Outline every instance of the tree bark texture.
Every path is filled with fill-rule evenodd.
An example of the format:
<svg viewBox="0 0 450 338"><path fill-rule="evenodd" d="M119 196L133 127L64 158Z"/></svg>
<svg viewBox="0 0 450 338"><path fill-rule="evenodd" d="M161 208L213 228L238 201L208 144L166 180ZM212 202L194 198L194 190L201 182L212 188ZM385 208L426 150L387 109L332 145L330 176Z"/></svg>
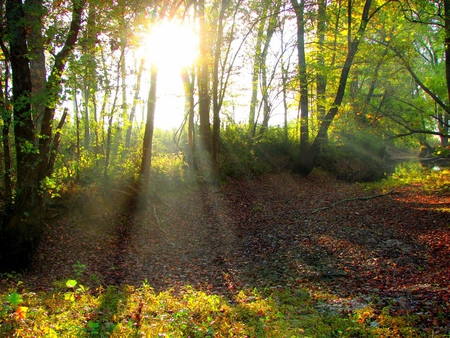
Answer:
<svg viewBox="0 0 450 338"><path fill-rule="evenodd" d="M32 87L30 67L27 56L28 50L24 23L25 15L22 2L18 0L6 0L6 11L10 59L12 72L14 128L16 155L17 177L15 204L12 215L3 220L0 233L2 245L0 251L1 264L3 268L20 268L27 265L31 260L31 256L42 233L42 199L39 189L39 181L36 169L37 161L37 154L35 146L34 126L31 111L31 99Z"/></svg>

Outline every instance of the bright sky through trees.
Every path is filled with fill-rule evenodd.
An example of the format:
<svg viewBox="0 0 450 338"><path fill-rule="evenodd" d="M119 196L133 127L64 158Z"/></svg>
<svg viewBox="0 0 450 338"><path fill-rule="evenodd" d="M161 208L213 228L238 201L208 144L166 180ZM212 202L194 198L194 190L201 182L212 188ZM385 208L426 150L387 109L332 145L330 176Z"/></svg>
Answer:
<svg viewBox="0 0 450 338"><path fill-rule="evenodd" d="M147 63L156 65L158 69L157 98L155 120L155 125L160 128L165 129L169 129L177 127L181 124L183 118L184 100L183 84L181 78L181 70L185 67L192 65L197 57L198 51L198 37L190 26L181 24L171 21L164 21L159 25L153 26L150 33L144 41L144 45L141 51L147 59ZM146 87L144 95L149 91Z"/></svg>

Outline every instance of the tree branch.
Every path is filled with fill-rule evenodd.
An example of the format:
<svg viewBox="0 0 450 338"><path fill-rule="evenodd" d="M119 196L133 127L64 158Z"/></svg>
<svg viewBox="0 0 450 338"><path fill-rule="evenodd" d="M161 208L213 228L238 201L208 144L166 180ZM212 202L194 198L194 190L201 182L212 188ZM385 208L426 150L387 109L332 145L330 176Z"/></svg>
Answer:
<svg viewBox="0 0 450 338"><path fill-rule="evenodd" d="M394 192L394 189L392 189L384 193L378 194L370 196L356 197L354 198L344 199L334 203L328 206L323 207L315 209L312 213L313 214L336 206L337 205L347 202L355 201L360 200L368 200L384 196L388 195Z"/></svg>

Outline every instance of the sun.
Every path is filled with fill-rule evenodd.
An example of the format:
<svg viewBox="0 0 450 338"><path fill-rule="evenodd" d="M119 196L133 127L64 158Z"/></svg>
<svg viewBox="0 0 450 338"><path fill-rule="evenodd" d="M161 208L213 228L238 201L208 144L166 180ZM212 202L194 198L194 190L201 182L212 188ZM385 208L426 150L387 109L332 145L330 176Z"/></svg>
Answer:
<svg viewBox="0 0 450 338"><path fill-rule="evenodd" d="M136 55L138 59L145 58L147 73L143 76L149 80L149 68L154 65L157 69L157 96L155 118L155 127L167 130L178 128L184 119L185 99L184 87L181 75L183 69L194 65L198 56L198 52L199 38L192 26L174 21L164 21L156 25L151 26L148 33L141 43L141 47L136 50ZM144 80L145 84L142 89L142 93L148 93L148 89L149 83Z"/></svg>
<svg viewBox="0 0 450 338"><path fill-rule="evenodd" d="M183 68L192 65L197 58L198 50L198 37L195 33L192 27L185 24L181 24L171 21L163 21L162 23L153 26L145 41L145 47L148 53L147 56L150 62L157 67L159 71L171 71L180 73Z"/></svg>

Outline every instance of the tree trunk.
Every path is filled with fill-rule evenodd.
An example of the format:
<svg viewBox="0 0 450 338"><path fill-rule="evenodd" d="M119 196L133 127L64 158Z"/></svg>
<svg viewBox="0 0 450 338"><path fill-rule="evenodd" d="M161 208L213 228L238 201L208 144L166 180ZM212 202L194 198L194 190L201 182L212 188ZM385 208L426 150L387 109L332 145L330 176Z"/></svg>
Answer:
<svg viewBox="0 0 450 338"><path fill-rule="evenodd" d="M155 116L156 104L157 75L157 71L156 67L152 66L151 71L151 76L150 87L148 96L147 111L147 116L144 135L143 144L143 152L139 180L139 189L141 200L146 201L148 196L150 184L150 178L152 154L152 146L154 127L154 120Z"/></svg>
<svg viewBox="0 0 450 338"><path fill-rule="evenodd" d="M301 0L299 4L296 0L291 0L294 8L297 20L297 47L299 64L298 64L300 87L300 150L300 157L307 155L309 144L309 109L308 86L307 71L305 47L305 20L304 16L305 6L305 0Z"/></svg>
<svg viewBox="0 0 450 338"><path fill-rule="evenodd" d="M145 63L145 58L141 58L138 69L137 74L136 85L134 89L134 94L133 101L128 121L128 125L126 130L126 134L125 147L127 149L130 147L131 143L131 138L133 122L135 118L136 109L139 98L141 86L141 80L144 67Z"/></svg>
<svg viewBox="0 0 450 338"><path fill-rule="evenodd" d="M274 73L272 73L271 79L268 83L267 74L267 67L266 63L270 45L271 41L277 27L278 21L279 10L281 5L281 1L277 1L276 3L271 3L270 16L268 25L267 30L265 34L265 39L263 49L261 52L260 63L260 71L262 86L263 119L261 127L259 131L259 136L262 136L268 128L269 119L271 118L272 109L269 97L270 87L269 82L273 82L272 81L274 77Z"/></svg>
<svg viewBox="0 0 450 338"><path fill-rule="evenodd" d="M194 104L195 106L194 97L194 81L195 77L194 72L194 68L192 68L192 80L190 77L188 69L187 68L183 70L182 75L185 99L185 114L187 114L188 122L188 141L187 162L190 167L197 170L195 158L195 141L194 118Z"/></svg>
<svg viewBox="0 0 450 338"><path fill-rule="evenodd" d="M199 108L200 128L200 142L201 152L211 153L211 136L210 113L210 101L209 84L210 78L209 65L210 53L208 45L209 37L208 31L206 26L205 9L205 0L200 0L198 6L198 11L200 30L200 61L198 73Z"/></svg>
<svg viewBox="0 0 450 338"><path fill-rule="evenodd" d="M42 33L43 26L42 23L42 15L44 12L42 0L28 0L26 3L26 9L25 16L28 27L27 36L27 41L29 52L29 58L32 86L32 105L34 125L37 133L39 133L45 108L45 102L46 72L44 49L44 43Z"/></svg>
<svg viewBox="0 0 450 338"><path fill-rule="evenodd" d="M89 150L91 146L90 114L90 110L93 105L90 100L95 96L96 86L96 75L95 66L96 68L95 57L96 52L95 50L97 43L96 20L96 7L94 3L89 3L88 16L87 21L84 53L87 55L92 55L92 57L88 59L85 70L84 85L84 146L86 150Z"/></svg>
<svg viewBox="0 0 450 338"><path fill-rule="evenodd" d="M326 8L327 4L325 0L319 0L318 5L318 15L317 30L318 42L317 40L318 48L318 55L317 57L318 69L316 77L317 84L316 85L316 92L317 110L318 120L321 121L325 115L326 111L325 105L326 95L327 78L325 69L324 46L325 39L326 19Z"/></svg>
<svg viewBox="0 0 450 338"><path fill-rule="evenodd" d="M80 128L80 124L79 107L77 98L76 93L76 89L74 89L74 93L73 96L74 98L73 103L75 115L76 137L76 180L79 181L80 177L80 165L81 157Z"/></svg>
<svg viewBox="0 0 450 338"><path fill-rule="evenodd" d="M219 91L219 62L221 58L221 50L223 38L223 24L225 13L229 3L229 1L222 1L221 4L220 14L218 20L218 26L217 30L215 51L213 69L213 122L212 145L212 164L213 178L217 181L219 174L219 159L220 137L220 119L221 101Z"/></svg>
<svg viewBox="0 0 450 338"><path fill-rule="evenodd" d="M108 119L107 134L106 138L105 151L104 179L107 180L108 178L108 173L110 161L111 160L112 144L113 122L116 111L116 107L118 99L120 87L121 79L121 72L122 64L124 61L125 51L125 47L123 44L121 47L121 51L117 66L117 73L114 98L111 106L112 106Z"/></svg>
<svg viewBox="0 0 450 338"><path fill-rule="evenodd" d="M62 75L69 57L76 43L81 25L81 16L84 6L84 2L75 0L73 2L72 19L67 37L63 48L56 54L54 64L49 78L46 84L46 106L43 115L39 141L39 158L40 162L37 169L39 182L52 174L48 165L51 147L51 143L53 136L53 130L52 126L56 107L59 102L59 96L61 91Z"/></svg>
<svg viewBox="0 0 450 338"><path fill-rule="evenodd" d="M265 28L267 17L268 6L264 6L262 10L260 21L258 29L257 39L254 52L253 61L252 85L251 90L252 92L250 104L249 121L249 133L250 137L254 138L256 131L256 109L258 101L258 88L259 80L261 65L261 50L262 44L264 37Z"/></svg>
<svg viewBox="0 0 450 338"><path fill-rule="evenodd" d="M4 162L4 199L5 211L10 211L12 204L12 186L11 173L12 167L11 154L10 131L12 120L12 113L10 106L8 94L9 90L9 52L4 49L5 61L5 69L3 81L0 84L0 101L1 117L3 122L2 131L2 138ZM4 82L4 88L2 85Z"/></svg>
<svg viewBox="0 0 450 338"><path fill-rule="evenodd" d="M10 59L12 72L14 127L14 133L16 153L17 178L15 202L13 213L9 219L3 220L0 233L2 245L0 253L2 267L19 269L29 264L34 250L40 238L43 228L42 197L39 190L39 181L36 169L37 160L35 144L34 126L31 111L31 96L32 90L31 73L27 56L28 52L25 27L23 25L25 18L22 2L18 0L6 0L6 12Z"/></svg>

